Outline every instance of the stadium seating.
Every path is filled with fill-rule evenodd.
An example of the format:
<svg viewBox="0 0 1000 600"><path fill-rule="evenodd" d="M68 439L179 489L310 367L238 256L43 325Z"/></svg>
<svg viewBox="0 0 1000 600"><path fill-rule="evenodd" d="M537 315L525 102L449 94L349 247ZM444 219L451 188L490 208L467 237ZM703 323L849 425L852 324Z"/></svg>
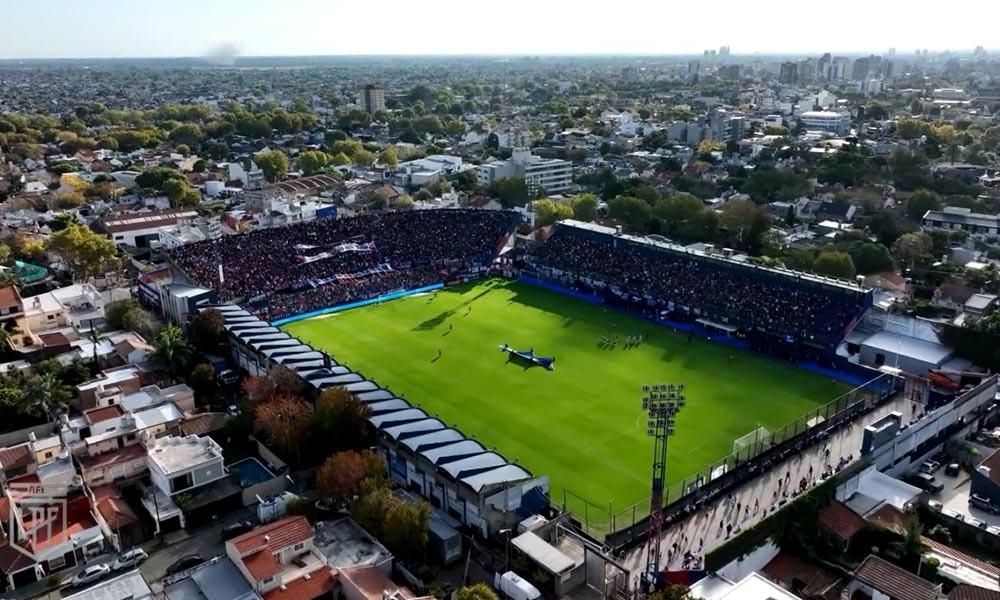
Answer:
<svg viewBox="0 0 1000 600"><path fill-rule="evenodd" d="M373 297L391 291L418 287L444 280L451 274L490 265L520 218L514 212L450 209L373 213L339 220L327 219L251 232L187 245L171 250L168 254L175 270L195 284L216 289L224 301L240 300L273 320L351 301ZM219 281L219 265L224 277Z"/></svg>
<svg viewBox="0 0 1000 600"><path fill-rule="evenodd" d="M674 320L709 320L735 328L753 345L764 350L779 352L778 346L832 350L870 303L870 295L852 286L822 281L812 278L646 243L637 240L568 225L559 225L555 233L526 259L525 264L538 276L565 280L568 276L574 285L605 296L609 301L641 306L655 315L667 314Z"/></svg>

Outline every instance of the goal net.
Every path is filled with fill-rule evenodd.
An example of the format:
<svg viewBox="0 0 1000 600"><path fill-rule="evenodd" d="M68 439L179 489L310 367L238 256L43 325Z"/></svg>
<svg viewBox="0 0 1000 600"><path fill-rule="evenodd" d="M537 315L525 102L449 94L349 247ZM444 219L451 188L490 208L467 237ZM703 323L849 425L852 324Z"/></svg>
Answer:
<svg viewBox="0 0 1000 600"><path fill-rule="evenodd" d="M765 427L757 427L756 429L734 440L733 445L733 453L743 460L747 460L758 454L770 446L772 435Z"/></svg>

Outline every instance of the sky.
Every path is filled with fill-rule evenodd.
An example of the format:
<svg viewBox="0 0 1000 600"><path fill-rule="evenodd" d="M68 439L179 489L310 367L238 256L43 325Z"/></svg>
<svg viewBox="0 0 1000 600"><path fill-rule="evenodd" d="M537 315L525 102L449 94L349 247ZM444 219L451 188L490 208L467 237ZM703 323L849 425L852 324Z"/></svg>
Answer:
<svg viewBox="0 0 1000 600"><path fill-rule="evenodd" d="M669 0L376 0L0 0L0 58L198 57L231 50L241 56L399 54L700 54L703 50L729 44L733 54L812 54L826 52L885 52L892 46L901 54L917 48L934 50L970 50L977 44L1000 51L1000 0L970 0L951 4L917 0L838 0L831 2L792 0L714 0L710 3Z"/></svg>

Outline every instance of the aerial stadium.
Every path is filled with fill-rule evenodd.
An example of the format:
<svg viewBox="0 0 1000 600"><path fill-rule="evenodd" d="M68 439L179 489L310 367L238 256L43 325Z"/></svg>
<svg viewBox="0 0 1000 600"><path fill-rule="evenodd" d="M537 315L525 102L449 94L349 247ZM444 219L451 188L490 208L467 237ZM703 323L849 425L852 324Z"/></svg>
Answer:
<svg viewBox="0 0 1000 600"><path fill-rule="evenodd" d="M651 422L642 402L643 386L682 385L687 403L677 414L667 453L665 497L668 504L735 472L737 465L787 441L849 417L859 389L877 396L888 391L858 388L876 375L838 363L834 351L871 305L870 292L844 282L750 264L709 248L695 250L570 220L558 223L544 242L512 249L511 238L520 218L512 212L451 209L393 212L292 225L183 246L170 251L171 269L188 283L214 289L225 307L227 328L249 352L239 365L252 372L272 363L293 367L317 390L342 385L372 407L371 423L389 443L388 459L398 479L444 507L460 496L429 480L427 470L440 470L446 481L474 482L481 499L502 490L508 504L512 481L532 481L517 494L544 493L547 501L590 521L606 520L606 532L630 525L648 513L652 451ZM460 513L474 512L485 521L482 502L473 512L467 498ZM615 523L608 517L631 510L632 519Z"/></svg>

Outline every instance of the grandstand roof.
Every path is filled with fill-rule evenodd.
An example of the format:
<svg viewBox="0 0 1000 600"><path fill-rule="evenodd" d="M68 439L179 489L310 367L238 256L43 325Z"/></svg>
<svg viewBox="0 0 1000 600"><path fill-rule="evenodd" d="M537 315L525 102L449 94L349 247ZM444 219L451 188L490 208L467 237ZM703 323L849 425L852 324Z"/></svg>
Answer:
<svg viewBox="0 0 1000 600"><path fill-rule="evenodd" d="M464 439L451 444L437 447L421 452L421 455L428 459L431 463L438 464L457 457L471 456L486 452L486 448L474 440Z"/></svg>
<svg viewBox="0 0 1000 600"><path fill-rule="evenodd" d="M378 415L374 415L368 420L377 428L382 429L394 425L428 418L427 413L420 409L411 407L411 408L395 411L386 412Z"/></svg>
<svg viewBox="0 0 1000 600"><path fill-rule="evenodd" d="M467 438L460 432L412 405L342 365L325 366L321 363L314 368L299 369L295 372L307 383L318 389L339 385L373 408L369 422L385 434L381 439L404 446L439 467L442 472L478 493L490 486L529 479L533 475L525 469L509 462L497 453L489 451L480 443ZM224 326L231 335L274 362L302 360L313 361L325 361L326 356L235 305L216 306L223 316Z"/></svg>
<svg viewBox="0 0 1000 600"><path fill-rule="evenodd" d="M383 432L390 437L398 440L422 434L431 431L441 430L445 428L445 424L437 419L426 419L423 420L385 428Z"/></svg>
<svg viewBox="0 0 1000 600"><path fill-rule="evenodd" d="M461 441L465 441L465 437L458 431L451 428L430 431L401 440L402 445L415 452L425 450Z"/></svg>
<svg viewBox="0 0 1000 600"><path fill-rule="evenodd" d="M404 410L410 407L410 404L404 400L397 398L393 398L393 399L378 401L367 404L371 410L373 415L383 414L400 410Z"/></svg>
<svg viewBox="0 0 1000 600"><path fill-rule="evenodd" d="M620 233L614 228L578 221L571 218L558 222L559 227L569 227L615 237L646 246L712 260L742 268L771 273L785 277L838 288L847 291L861 293L869 291L859 286L837 279L786 269L753 264L737 260L718 254L710 254L702 251L672 243L661 242L650 238Z"/></svg>

